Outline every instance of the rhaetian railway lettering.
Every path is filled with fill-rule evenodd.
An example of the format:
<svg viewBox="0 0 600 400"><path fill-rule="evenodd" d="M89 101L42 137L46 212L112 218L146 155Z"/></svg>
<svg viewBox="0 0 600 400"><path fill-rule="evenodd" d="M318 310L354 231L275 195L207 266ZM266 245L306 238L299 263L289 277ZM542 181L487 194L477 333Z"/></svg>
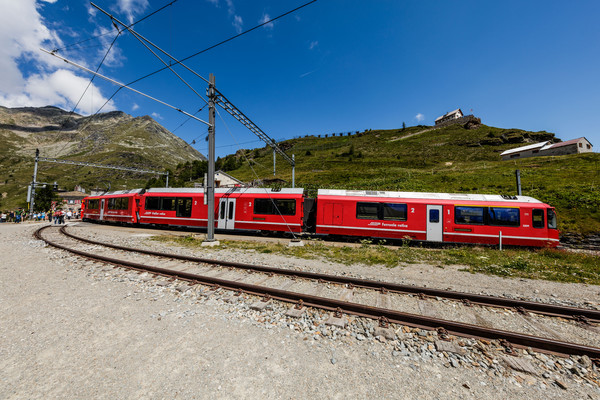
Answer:
<svg viewBox="0 0 600 400"><path fill-rule="evenodd" d="M383 227L400 228L408 228L408 225L404 224L391 223L381 222L372 222L367 225L369 226L377 227L379 226Z"/></svg>

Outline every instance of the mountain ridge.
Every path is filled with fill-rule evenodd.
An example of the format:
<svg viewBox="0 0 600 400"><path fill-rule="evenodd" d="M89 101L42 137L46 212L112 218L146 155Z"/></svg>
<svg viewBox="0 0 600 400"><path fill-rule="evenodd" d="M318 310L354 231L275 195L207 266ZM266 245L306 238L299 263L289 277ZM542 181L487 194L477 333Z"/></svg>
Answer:
<svg viewBox="0 0 600 400"><path fill-rule="evenodd" d="M121 111L114 111L88 116L72 113L53 106L11 108L0 106L0 188L2 208L22 206L33 171L33 163L36 149L40 150L40 157L67 159L71 160L155 170L174 169L177 164L197 160L205 160L204 156L165 128L149 116L134 117ZM147 180L147 176L110 172L100 173L91 168L68 166L57 167L56 164L40 163L40 174L37 181L58 181L60 187L68 189L80 184L89 189L95 187L99 179L110 180L116 185L133 184L140 186Z"/></svg>

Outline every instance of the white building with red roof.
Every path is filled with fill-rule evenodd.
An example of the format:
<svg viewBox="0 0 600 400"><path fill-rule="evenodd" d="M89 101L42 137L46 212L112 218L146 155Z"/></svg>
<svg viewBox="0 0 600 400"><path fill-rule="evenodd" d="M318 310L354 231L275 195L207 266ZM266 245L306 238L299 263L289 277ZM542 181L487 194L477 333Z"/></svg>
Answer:
<svg viewBox="0 0 600 400"><path fill-rule="evenodd" d="M532 157L537 156L552 156L574 154L593 152L593 146L584 136L579 138L557 143L542 142L507 150L500 154L503 160Z"/></svg>

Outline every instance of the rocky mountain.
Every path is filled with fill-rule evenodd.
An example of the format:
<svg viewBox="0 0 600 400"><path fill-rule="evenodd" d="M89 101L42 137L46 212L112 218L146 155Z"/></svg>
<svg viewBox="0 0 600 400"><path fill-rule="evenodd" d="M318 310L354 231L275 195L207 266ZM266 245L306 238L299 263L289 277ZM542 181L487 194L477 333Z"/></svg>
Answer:
<svg viewBox="0 0 600 400"><path fill-rule="evenodd" d="M31 180L35 150L39 148L41 157L64 159L163 171L183 162L206 159L203 155L148 116L136 117L117 111L90 116L83 116L50 106L37 108L8 108L0 106L0 192L2 196L2 207L21 205L24 200L27 188ZM40 162L38 181L57 181L60 187L70 190L77 184L90 188L98 186L101 180L114 189L120 186L141 186L150 176L109 170L95 170L89 167L67 166Z"/></svg>

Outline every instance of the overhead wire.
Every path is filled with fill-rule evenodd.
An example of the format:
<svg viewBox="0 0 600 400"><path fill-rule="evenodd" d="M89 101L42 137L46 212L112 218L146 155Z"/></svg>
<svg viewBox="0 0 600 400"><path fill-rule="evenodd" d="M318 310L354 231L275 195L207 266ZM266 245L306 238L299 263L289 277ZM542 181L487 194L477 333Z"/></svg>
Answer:
<svg viewBox="0 0 600 400"><path fill-rule="evenodd" d="M69 45L64 46L60 48L53 49L54 52L58 52L83 43L108 35L112 32L109 31L92 37L91 37ZM179 0L174 0L169 3L149 14L145 16L139 20L129 25L129 27L133 26L156 14L157 13L177 2Z"/></svg>
<svg viewBox="0 0 600 400"><path fill-rule="evenodd" d="M69 113L66 118L61 125L61 130L60 128L59 133L63 131L66 126L71 119L73 114L78 107L83 98L92 84L96 76L92 74L92 76L83 92L78 100ZM110 51L113 47L116 41L120 35L122 31L118 31L115 37L108 48L98 66L95 71L98 72L101 67L106 59ZM57 153L56 151L56 157L67 147L68 141ZM56 140L59 139L57 134Z"/></svg>
<svg viewBox="0 0 600 400"><path fill-rule="evenodd" d="M309 5L317 1L318 0L312 0L304 4L280 15L274 18L268 20L247 30L222 41L214 45L208 47L204 49L175 62L175 63L170 66L173 66L180 64L190 59L215 48L237 38L266 25L275 21L300 9ZM167 69L167 67L163 67L139 78L133 81L128 83L127 85L131 85L165 70Z"/></svg>
<svg viewBox="0 0 600 400"><path fill-rule="evenodd" d="M63 131L87 91L91 85L96 76L97 75L92 75L91 79L77 102L68 115L66 119L63 123L59 132ZM123 31L121 30L113 23L113 24L117 30L117 34L106 51L96 70L98 72L118 38ZM110 98L108 98L100 108L93 114L89 118L84 126L80 130L84 129L89 125L90 125L93 119L110 101L123 87L119 87ZM143 21L175 3L179 0L174 0L128 26L130 27ZM72 45L65 46L59 49L55 49L54 53L68 48L112 33L111 30L105 33L76 43ZM57 157L66 147L68 143L67 142L56 154ZM91 134L82 139L86 140ZM56 139L58 141L58 134Z"/></svg>

